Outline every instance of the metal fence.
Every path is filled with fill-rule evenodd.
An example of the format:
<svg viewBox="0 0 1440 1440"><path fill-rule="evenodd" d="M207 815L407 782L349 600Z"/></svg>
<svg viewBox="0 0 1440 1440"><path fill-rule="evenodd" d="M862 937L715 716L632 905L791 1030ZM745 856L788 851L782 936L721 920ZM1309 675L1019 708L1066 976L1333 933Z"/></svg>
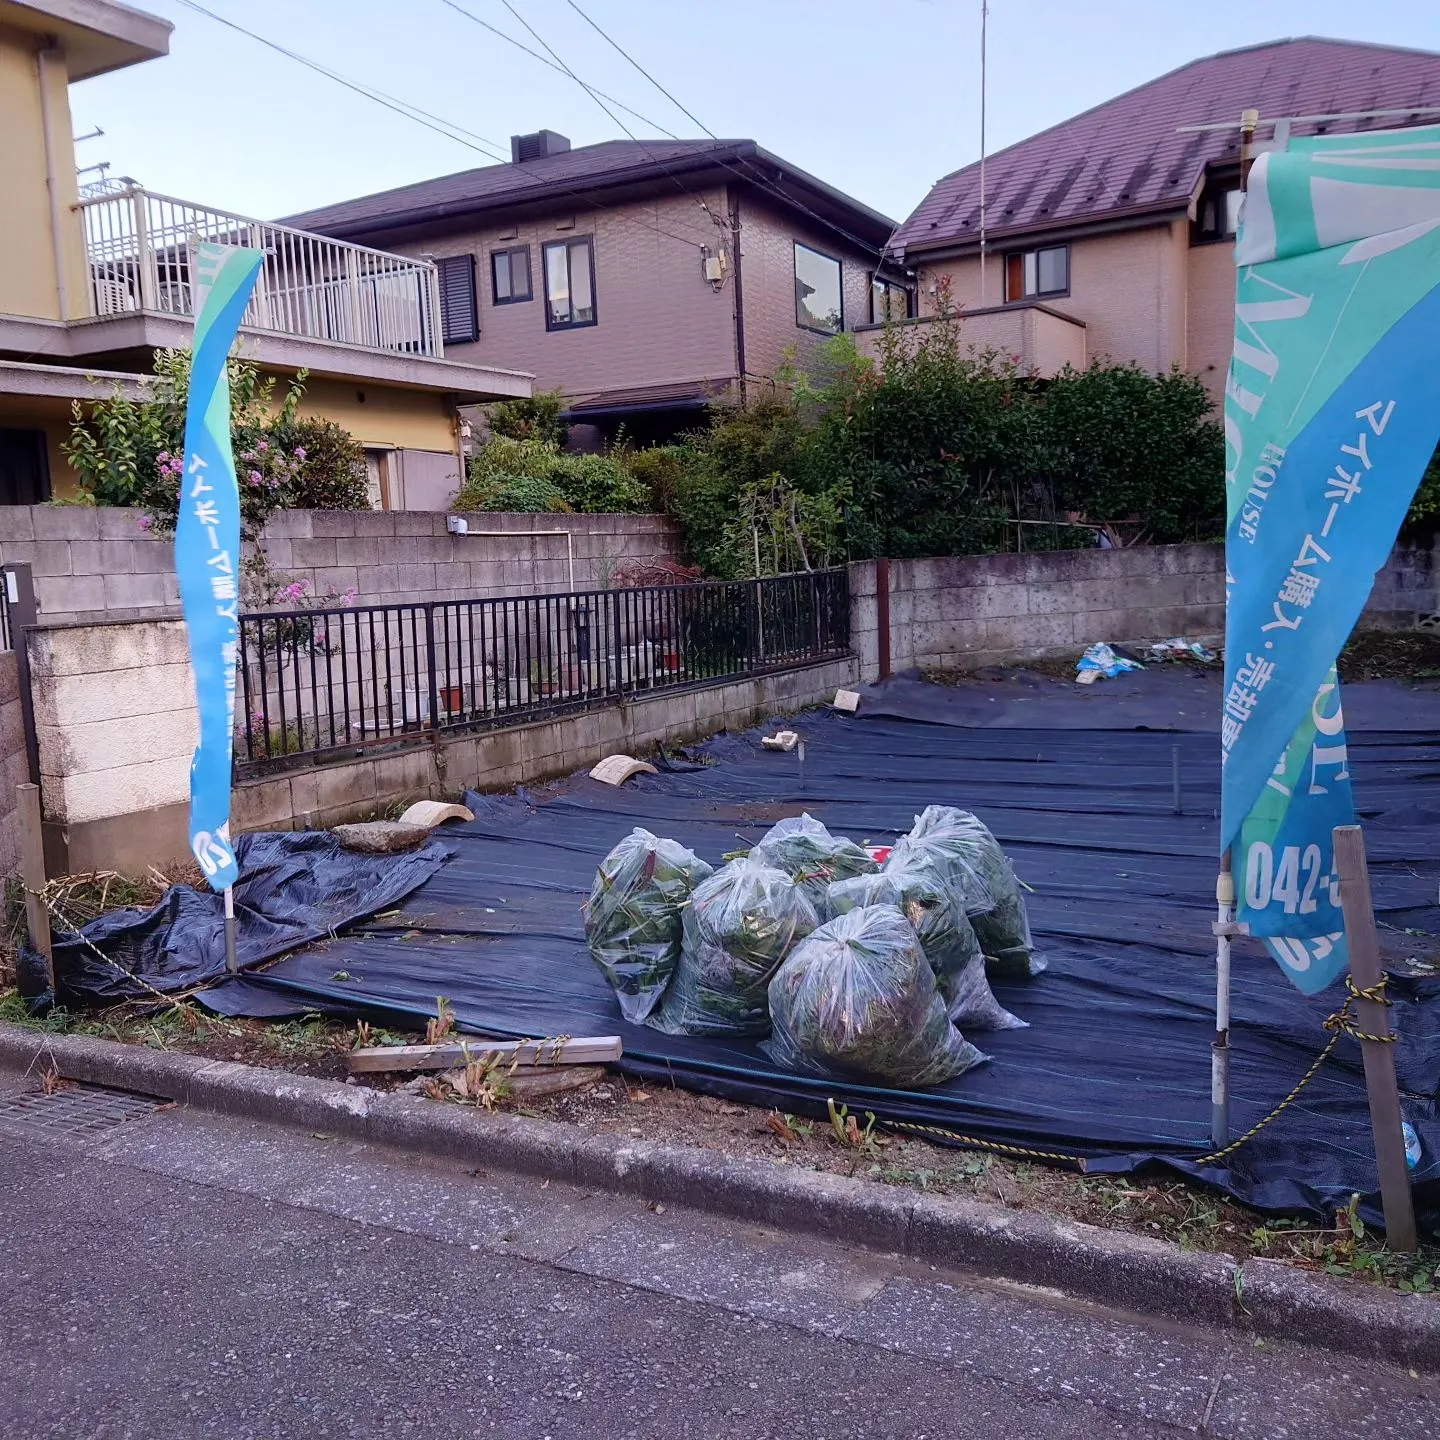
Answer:
<svg viewBox="0 0 1440 1440"><path fill-rule="evenodd" d="M751 581L252 614L241 617L236 727L237 773L251 775L373 748L428 743L440 734L512 724L602 705L635 695L792 668L849 652L849 572L837 569Z"/></svg>

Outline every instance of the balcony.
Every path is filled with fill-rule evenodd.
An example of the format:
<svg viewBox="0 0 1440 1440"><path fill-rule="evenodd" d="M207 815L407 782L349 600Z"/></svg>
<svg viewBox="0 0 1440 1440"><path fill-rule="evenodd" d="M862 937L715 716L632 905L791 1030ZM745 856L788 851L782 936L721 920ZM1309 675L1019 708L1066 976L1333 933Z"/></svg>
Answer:
<svg viewBox="0 0 1440 1440"><path fill-rule="evenodd" d="M1065 368L1084 369L1087 364L1086 328L1084 322L1041 302L1025 301L994 307L958 311L960 352L976 357L990 352L1014 361L1024 373L1040 378L1052 378ZM856 326L856 341L861 352L875 358L879 356L879 343L884 327L880 325ZM900 322L902 338L914 342L939 318L927 316Z"/></svg>
<svg viewBox="0 0 1440 1440"><path fill-rule="evenodd" d="M332 240L306 232L196 205L133 187L81 200L92 316L98 319L127 315L194 316L192 255L196 244L206 241L263 250L266 259L242 325L256 331L413 357L442 358L437 271L432 263Z"/></svg>

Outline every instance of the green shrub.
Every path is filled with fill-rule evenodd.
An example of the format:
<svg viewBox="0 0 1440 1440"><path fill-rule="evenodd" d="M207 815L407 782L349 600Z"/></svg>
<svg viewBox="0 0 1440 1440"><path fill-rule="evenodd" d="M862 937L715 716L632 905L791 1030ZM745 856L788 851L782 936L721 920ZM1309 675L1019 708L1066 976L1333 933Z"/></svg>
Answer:
<svg viewBox="0 0 1440 1440"><path fill-rule="evenodd" d="M525 513L567 513L573 508L549 477L488 472L482 476L470 478L453 501L454 510Z"/></svg>
<svg viewBox="0 0 1440 1440"><path fill-rule="evenodd" d="M615 454L588 454L584 455L560 455L555 481L575 510L591 513L635 513L648 511L652 504L649 488Z"/></svg>
<svg viewBox="0 0 1440 1440"><path fill-rule="evenodd" d="M649 489L626 465L618 452L601 455L583 455L561 452L553 443L539 438L514 438L496 434L469 461L466 484L454 500L456 509L520 510L525 511L567 509L592 513L645 512L651 505Z"/></svg>
<svg viewBox="0 0 1440 1440"><path fill-rule="evenodd" d="M255 539L270 514L281 508L368 509L364 451L340 425L318 419L299 419L296 412L304 391L304 371L287 384L283 400L276 404L276 377L264 375L252 362L233 357L226 362L231 396L231 433L245 537ZM155 355L153 398L135 402L117 392L86 409L75 401L71 434L60 448L76 472L81 499L89 504L138 508L144 523L166 534L173 529L178 510L191 358L188 351L163 350Z"/></svg>
<svg viewBox="0 0 1440 1440"><path fill-rule="evenodd" d="M530 397L498 402L486 408L486 418L492 436L518 440L539 440L561 451L568 441L569 427L562 417L564 406L562 392L558 389L536 394Z"/></svg>
<svg viewBox="0 0 1440 1440"><path fill-rule="evenodd" d="M296 457L300 463L285 499L287 508L330 510L366 510L370 508L364 450L358 441L338 423L316 417L309 417L273 424L268 431L270 440Z"/></svg>

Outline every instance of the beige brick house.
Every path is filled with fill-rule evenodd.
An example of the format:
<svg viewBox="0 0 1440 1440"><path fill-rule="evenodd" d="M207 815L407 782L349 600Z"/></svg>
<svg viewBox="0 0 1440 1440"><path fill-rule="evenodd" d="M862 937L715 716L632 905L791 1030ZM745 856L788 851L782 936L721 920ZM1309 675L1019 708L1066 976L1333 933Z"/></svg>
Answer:
<svg viewBox="0 0 1440 1440"><path fill-rule="evenodd" d="M982 260L980 166L972 164L940 180L894 236L889 257L909 270L918 294L918 327L933 316L945 295L963 313L965 341L978 350L994 346L1042 376L1105 357L1159 371L1175 363L1201 375L1218 403L1224 387L1233 332L1233 238L1239 210L1239 116L1256 107L1264 120L1390 111L1375 118L1292 123L1292 135L1431 123L1422 108L1440 106L1440 54L1306 36L1225 52L1195 61L991 156L986 163ZM1274 143L1274 126L1262 123L1261 144ZM862 343L874 348L875 331L862 332ZM1205 130L1185 128L1219 124L1232 128Z"/></svg>
<svg viewBox="0 0 1440 1440"><path fill-rule="evenodd" d="M631 435L658 435L693 423L709 401L769 383L791 352L802 354L829 335L872 320L872 282L894 222L745 140L624 140L577 147L550 130L512 140L512 160L307 212L287 222L323 234L433 260L440 269L446 355L533 371L537 387L564 391L573 421L610 433L623 422ZM898 284L888 303L903 308L908 299Z"/></svg>

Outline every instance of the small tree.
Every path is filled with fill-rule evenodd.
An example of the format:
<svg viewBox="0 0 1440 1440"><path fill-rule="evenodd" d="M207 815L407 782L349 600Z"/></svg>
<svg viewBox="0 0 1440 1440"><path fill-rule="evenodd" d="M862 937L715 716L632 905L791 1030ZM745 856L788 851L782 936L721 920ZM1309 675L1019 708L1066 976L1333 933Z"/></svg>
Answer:
<svg viewBox="0 0 1440 1440"><path fill-rule="evenodd" d="M558 389L539 393L529 397L497 402L487 407L485 413L491 434L515 440L537 440L563 450L568 440L569 425L562 417L565 406L562 392Z"/></svg>

